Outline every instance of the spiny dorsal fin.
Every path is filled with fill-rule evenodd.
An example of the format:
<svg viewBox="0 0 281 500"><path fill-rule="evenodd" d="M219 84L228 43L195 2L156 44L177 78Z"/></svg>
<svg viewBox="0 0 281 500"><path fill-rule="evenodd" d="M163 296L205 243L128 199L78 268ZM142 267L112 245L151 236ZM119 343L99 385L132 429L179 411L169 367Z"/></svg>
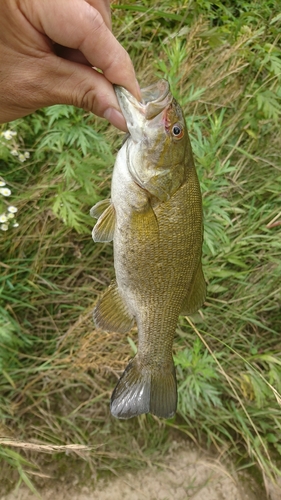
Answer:
<svg viewBox="0 0 281 500"><path fill-rule="evenodd" d="M93 240L96 242L109 242L113 240L115 228L116 216L114 207L110 200L104 200L98 203L91 209L90 214L94 217L98 217L98 221L93 229L92 234ZM105 205L108 207L104 210Z"/></svg>
<svg viewBox="0 0 281 500"><path fill-rule="evenodd" d="M183 301L181 310L180 315L189 315L194 313L198 311L198 310L203 304L205 300L206 296L206 284L203 273L201 262L198 267L197 271L192 284L188 291L186 296Z"/></svg>
<svg viewBox="0 0 281 500"><path fill-rule="evenodd" d="M125 333L131 329L134 323L134 319L132 315L129 311L123 299L120 295L116 282L114 281L103 294L99 300L94 310L94 314L93 315L96 326L106 331L112 331L121 333Z"/></svg>

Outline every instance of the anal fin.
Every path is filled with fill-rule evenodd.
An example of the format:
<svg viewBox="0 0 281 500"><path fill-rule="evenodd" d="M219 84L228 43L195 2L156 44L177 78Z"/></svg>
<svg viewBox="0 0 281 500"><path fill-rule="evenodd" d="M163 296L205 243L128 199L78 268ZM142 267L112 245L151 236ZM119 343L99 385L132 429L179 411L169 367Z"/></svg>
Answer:
<svg viewBox="0 0 281 500"><path fill-rule="evenodd" d="M203 304L206 298L206 283L204 277L201 263L200 263L191 286L188 291L186 296L183 301L181 310L180 315L189 315L194 313L198 311L198 310Z"/></svg>
<svg viewBox="0 0 281 500"><path fill-rule="evenodd" d="M94 310L93 316L96 326L106 331L112 331L121 333L125 333L131 329L134 323L134 318L128 309L124 301L119 292L116 282L114 281L103 294L99 300Z"/></svg>

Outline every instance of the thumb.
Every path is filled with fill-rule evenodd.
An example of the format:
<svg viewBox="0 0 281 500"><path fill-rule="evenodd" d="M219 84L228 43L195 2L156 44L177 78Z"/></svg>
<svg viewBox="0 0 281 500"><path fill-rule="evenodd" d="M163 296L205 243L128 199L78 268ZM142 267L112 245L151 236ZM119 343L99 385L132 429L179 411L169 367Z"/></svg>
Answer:
<svg viewBox="0 0 281 500"><path fill-rule="evenodd" d="M15 69L15 77L11 75L8 94L10 100L6 102L9 107L10 115L10 120L16 119L20 116L24 116L40 108L57 104L66 104L76 106L92 112L98 116L106 118L112 124L123 131L127 131L126 122L120 110L118 103L112 84L107 80L103 74L88 66L79 63L66 60L59 57L52 53L48 53L39 59L33 60L27 68L24 61L22 65L19 63ZM15 81L20 73L21 101L21 111L19 108L16 92L11 82ZM12 110L14 102L14 117Z"/></svg>
<svg viewBox="0 0 281 500"><path fill-rule="evenodd" d="M49 83L45 89L47 101L45 105L51 105L55 103L68 104L82 108L108 120L115 126L127 132L126 122L120 110L116 96L112 85L103 74L88 66L56 57L57 56L49 54L48 76ZM53 78L50 78L50 71L53 72Z"/></svg>

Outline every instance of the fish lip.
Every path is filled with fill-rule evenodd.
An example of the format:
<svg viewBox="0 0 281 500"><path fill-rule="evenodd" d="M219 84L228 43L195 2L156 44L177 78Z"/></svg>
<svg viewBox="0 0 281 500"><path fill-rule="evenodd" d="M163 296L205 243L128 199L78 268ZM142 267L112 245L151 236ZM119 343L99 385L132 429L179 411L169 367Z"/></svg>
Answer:
<svg viewBox="0 0 281 500"><path fill-rule="evenodd" d="M142 103L145 104L154 103L158 103L164 100L168 95L170 91L170 89L168 81L164 79L162 79L158 81L142 89L141 88Z"/></svg>
<svg viewBox="0 0 281 500"><path fill-rule="evenodd" d="M120 106L126 120L130 119L132 114L132 107L134 110L135 114L139 115L140 118L149 120L159 115L172 101L173 97L171 94L168 80L162 79L142 89L141 92L142 101L140 102L123 87L114 84L114 89Z"/></svg>

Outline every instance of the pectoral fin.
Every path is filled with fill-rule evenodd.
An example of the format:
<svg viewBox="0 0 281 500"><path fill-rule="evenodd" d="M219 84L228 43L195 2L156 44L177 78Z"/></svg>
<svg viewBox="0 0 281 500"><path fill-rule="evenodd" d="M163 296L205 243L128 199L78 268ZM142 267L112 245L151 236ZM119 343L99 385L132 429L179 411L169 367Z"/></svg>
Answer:
<svg viewBox="0 0 281 500"><path fill-rule="evenodd" d="M94 218L99 218L102 214L111 204L111 199L105 199L100 201L93 206L90 211L90 216L92 216Z"/></svg>
<svg viewBox="0 0 281 500"><path fill-rule="evenodd" d="M181 311L180 315L189 315L194 313L198 311L198 310L203 304L205 300L206 296L206 284L203 273L201 263L200 263L197 270L195 277L191 286L189 289L187 294L183 302Z"/></svg>
<svg viewBox="0 0 281 500"><path fill-rule="evenodd" d="M111 202L111 200L102 200L95 205L90 211L90 215L93 217L99 218L92 232L92 237L95 242L109 242L113 240L115 227L116 218L114 206Z"/></svg>
<svg viewBox="0 0 281 500"><path fill-rule="evenodd" d="M131 329L134 323L134 319L132 315L129 311L123 299L120 294L115 281L114 281L103 294L95 307L93 316L96 326L104 330L117 332L121 333L125 333Z"/></svg>

